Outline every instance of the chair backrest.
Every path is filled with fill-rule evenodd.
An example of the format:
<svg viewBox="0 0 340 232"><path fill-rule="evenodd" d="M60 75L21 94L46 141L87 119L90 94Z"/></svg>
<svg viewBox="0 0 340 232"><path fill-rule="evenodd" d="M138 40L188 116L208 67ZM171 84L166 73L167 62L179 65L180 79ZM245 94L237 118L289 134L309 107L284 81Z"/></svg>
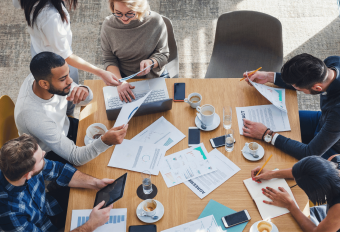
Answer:
<svg viewBox="0 0 340 232"><path fill-rule="evenodd" d="M6 95L4 95L0 97L0 149L3 145L3 144L9 140L13 139L18 137L18 130L17 130L14 118L14 106L15 106L12 100Z"/></svg>
<svg viewBox="0 0 340 232"><path fill-rule="evenodd" d="M166 67L170 75L170 78L178 78L179 70L179 61L178 56L177 45L174 34L173 27L171 21L167 17L163 16L162 17L167 27L168 37L168 43L170 54Z"/></svg>
<svg viewBox="0 0 340 232"><path fill-rule="evenodd" d="M248 11L234 11L222 15L218 18L214 46L212 55L205 78L242 78L242 74L246 71L254 70L262 66L262 71L274 71L279 72L281 68L283 59L282 26L279 20L272 16L260 12Z"/></svg>

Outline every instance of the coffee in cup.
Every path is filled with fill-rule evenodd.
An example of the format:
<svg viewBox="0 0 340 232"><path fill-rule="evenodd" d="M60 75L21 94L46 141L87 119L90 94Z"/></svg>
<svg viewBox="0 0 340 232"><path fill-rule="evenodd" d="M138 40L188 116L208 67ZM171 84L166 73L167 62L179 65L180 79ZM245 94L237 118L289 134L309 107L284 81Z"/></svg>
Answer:
<svg viewBox="0 0 340 232"><path fill-rule="evenodd" d="M214 120L215 114L215 108L211 105L205 104L207 105L200 106L202 107L198 106L197 105L196 109L199 113L199 117L203 123L207 126L212 125Z"/></svg>
<svg viewBox="0 0 340 232"><path fill-rule="evenodd" d="M270 222L264 221L260 221L257 226L257 228L258 232L271 232L272 230L272 226Z"/></svg>
<svg viewBox="0 0 340 232"><path fill-rule="evenodd" d="M188 96L189 97L184 99L184 102L189 103L190 106L195 109L196 107L200 105L202 98L202 96L198 93L192 93Z"/></svg>
<svg viewBox="0 0 340 232"><path fill-rule="evenodd" d="M154 216L156 213L157 204L156 201L151 199L148 199L144 201L142 205L142 208L145 214L150 216Z"/></svg>
<svg viewBox="0 0 340 232"><path fill-rule="evenodd" d="M206 111L202 111L201 113L206 116L209 116L213 114L213 112L209 110L204 110Z"/></svg>
<svg viewBox="0 0 340 232"><path fill-rule="evenodd" d="M104 125L100 123L94 123L88 127L86 131L86 136L91 140L88 142L92 143L94 140L99 138L108 131L105 125Z"/></svg>
<svg viewBox="0 0 340 232"><path fill-rule="evenodd" d="M249 151L252 155L256 155L257 152L259 148L259 144L255 142L250 142L252 143L246 143L246 147L247 146Z"/></svg>

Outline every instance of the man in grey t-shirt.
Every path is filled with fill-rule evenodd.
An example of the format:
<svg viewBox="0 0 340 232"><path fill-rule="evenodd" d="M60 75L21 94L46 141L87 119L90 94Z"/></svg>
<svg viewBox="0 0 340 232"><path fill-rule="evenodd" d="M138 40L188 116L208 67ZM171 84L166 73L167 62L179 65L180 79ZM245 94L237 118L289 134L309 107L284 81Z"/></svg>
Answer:
<svg viewBox="0 0 340 232"><path fill-rule="evenodd" d="M90 161L113 145L121 143L126 135L127 125L111 129L98 139L86 146L80 147L76 146L75 143L77 134L78 120L73 118L68 118L66 114L67 106L67 101L71 101L75 104L82 105L88 104L93 99L93 93L88 87L75 84L69 76L69 68L66 61L60 56L51 52L43 52L36 55L32 60L30 64L31 73L25 80L20 89L19 94L15 108L15 121L20 135L24 133L30 134L36 138L40 147L47 152L46 158L64 163L68 162L77 166L82 165Z"/></svg>

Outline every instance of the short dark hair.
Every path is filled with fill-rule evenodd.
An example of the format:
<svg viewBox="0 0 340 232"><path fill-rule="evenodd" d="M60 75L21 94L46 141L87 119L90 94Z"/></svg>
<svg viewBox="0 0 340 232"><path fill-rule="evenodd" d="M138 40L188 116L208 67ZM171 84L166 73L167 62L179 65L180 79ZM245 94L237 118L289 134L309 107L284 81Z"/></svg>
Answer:
<svg viewBox="0 0 340 232"><path fill-rule="evenodd" d="M51 76L52 76L51 69L63 66L65 64L65 60L59 55L52 52L41 52L34 56L30 64L30 70L36 81L43 80L50 80Z"/></svg>
<svg viewBox="0 0 340 232"><path fill-rule="evenodd" d="M33 155L37 151L38 147L37 141L30 135L24 134L19 137L6 142L0 150L0 169L7 178L11 181L16 181L23 177L23 175L33 170L36 161Z"/></svg>
<svg viewBox="0 0 340 232"><path fill-rule="evenodd" d="M304 190L311 202L318 205L325 204L326 202L330 203L335 197L340 195L340 179L339 172L335 163L328 161L321 157L317 156L310 156L304 158L295 164L292 169L292 173L294 177L296 182L300 188Z"/></svg>
<svg viewBox="0 0 340 232"><path fill-rule="evenodd" d="M296 85L297 87L307 89L311 89L314 84L324 82L327 76L327 67L323 61L309 54L303 53L292 58L285 63L281 69L282 79L285 83L292 85Z"/></svg>

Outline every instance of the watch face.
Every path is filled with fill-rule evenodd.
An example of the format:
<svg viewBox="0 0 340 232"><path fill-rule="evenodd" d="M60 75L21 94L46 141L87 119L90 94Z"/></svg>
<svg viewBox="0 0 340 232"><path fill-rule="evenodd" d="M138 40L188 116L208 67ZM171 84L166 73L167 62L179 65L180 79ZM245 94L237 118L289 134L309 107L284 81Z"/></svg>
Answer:
<svg viewBox="0 0 340 232"><path fill-rule="evenodd" d="M270 142L272 138L268 133L267 136L266 134L264 138L265 142Z"/></svg>

